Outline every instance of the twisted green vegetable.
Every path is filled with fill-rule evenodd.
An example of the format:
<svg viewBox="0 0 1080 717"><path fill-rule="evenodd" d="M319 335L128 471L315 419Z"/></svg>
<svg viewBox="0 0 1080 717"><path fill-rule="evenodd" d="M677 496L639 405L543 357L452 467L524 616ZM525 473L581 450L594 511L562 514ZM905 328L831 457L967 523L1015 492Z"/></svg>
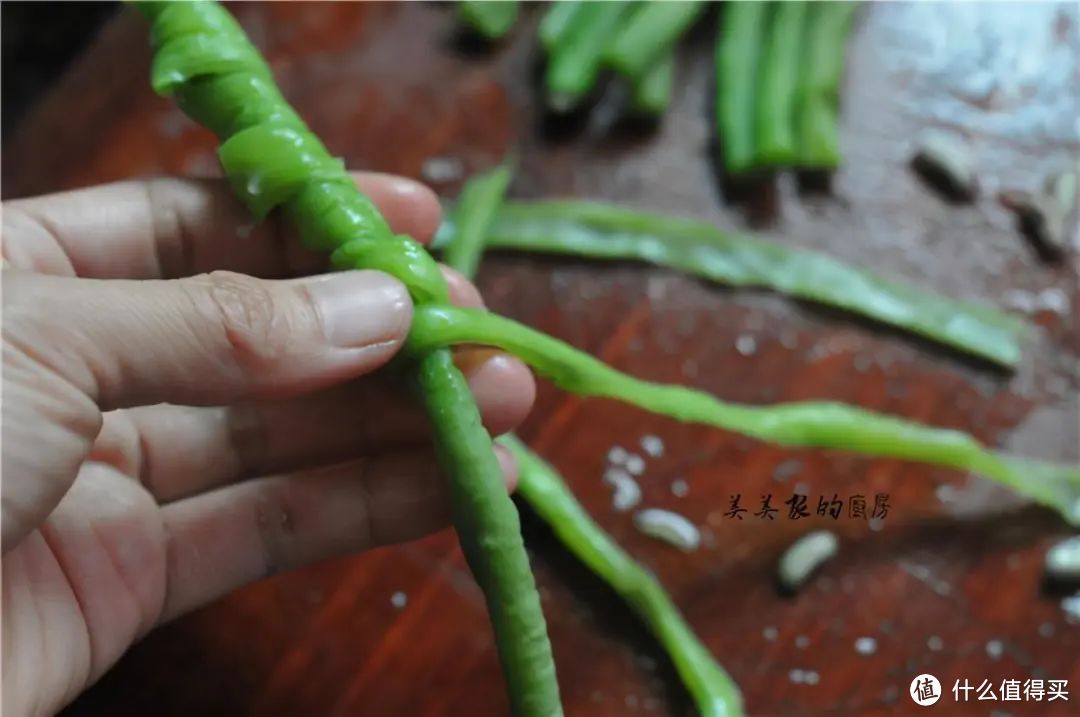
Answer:
<svg viewBox="0 0 1080 717"><path fill-rule="evenodd" d="M801 0L772 3L758 81L760 89L756 104L756 163L775 166L789 166L797 160L797 147L795 135L795 114L799 73L805 71L801 47L807 4Z"/></svg>
<svg viewBox="0 0 1080 717"><path fill-rule="evenodd" d="M843 70L845 41L856 7L856 2L813 2L807 10L802 66L799 74L798 103L799 107L796 117L798 164L804 167L819 169L834 169L840 162L837 110L839 87Z"/></svg>
<svg viewBox="0 0 1080 717"><path fill-rule="evenodd" d="M555 470L512 434L497 439L516 456L519 469L518 493L550 527L564 546L612 587L647 623L669 654L684 684L695 700L699 713L705 717L738 717L743 714L740 695L734 683L692 632L655 578L624 551L592 520ZM444 254L445 263L471 279L484 248L483 239L493 218L498 199L489 188L496 183L501 198L509 173L505 166L472 179L466 184L454 212L454 219L469 230L458 232Z"/></svg>
<svg viewBox="0 0 1080 717"><path fill-rule="evenodd" d="M603 259L637 260L676 269L708 280L734 286L765 287L787 295L839 308L904 330L1005 367L1013 367L1020 358L1019 339L1025 324L1014 317L985 307L947 299L886 280L840 262L824 254L795 249L739 234L730 234L697 220L664 216L598 202L553 200L530 202L504 202L490 226L485 241L487 248L533 251ZM435 246L445 245L457 232L450 221L442 227Z"/></svg>
<svg viewBox="0 0 1080 717"><path fill-rule="evenodd" d="M155 55L151 78L156 91L175 95L185 112L215 132L221 140L219 157L231 184L258 219L280 206L295 223L308 246L331 251L335 267L380 269L398 278L408 287L418 307L448 302L447 288L439 268L424 248L407 237L394 235L373 204L358 191L339 160L332 158L279 94L267 66L230 15L214 2L138 2L137 6L151 20ZM498 462L464 378L454 365L449 349L438 348L416 354L416 370L424 404L433 425L435 445L449 479L454 517L465 556L486 597L513 710L518 716L549 717L562 714L552 656L538 596L520 534L517 512L506 492Z"/></svg>
<svg viewBox="0 0 1080 717"><path fill-rule="evenodd" d="M647 73L654 64L661 61L671 50L685 31L695 22L709 5L699 0L648 0L639 4L608 45L605 55L607 64L624 76L635 82Z"/></svg>
<svg viewBox="0 0 1080 717"><path fill-rule="evenodd" d="M459 0L457 5L459 18L482 36L490 40L495 40L504 36L510 30L517 18L518 12L518 0Z"/></svg>
<svg viewBox="0 0 1080 717"><path fill-rule="evenodd" d="M574 109L593 88L599 74L602 54L607 40L617 29L630 8L630 2L585 2L573 15L562 28L550 49L545 79L548 102L552 109L562 112Z"/></svg>
<svg viewBox="0 0 1080 717"><path fill-rule="evenodd" d="M783 445L843 450L870 455L900 458L933 465L975 472L1005 485L1062 514L1069 522L1080 523L1080 468L1048 464L996 455L964 432L927 426L836 402L797 402L764 407L724 402L708 394L682 386L651 383L630 377L561 341L510 320L483 311L444 306L418 307L407 349L421 355L438 348L462 344L476 344L496 347L515 355L564 390L580 395L617 399L660 415L707 425Z"/></svg>
<svg viewBox="0 0 1080 717"><path fill-rule="evenodd" d="M758 71L769 8L769 2L726 2L722 7L715 52L716 80L716 127L722 149L725 168L729 174L736 175L752 170L755 160L755 132L753 108L756 104L756 91L758 84Z"/></svg>
<svg viewBox="0 0 1080 717"><path fill-rule="evenodd" d="M701 717L737 717L743 714L741 695L730 676L716 663L708 649L699 641L655 578L622 549L594 522L553 469L514 436L503 436L497 440L514 454L519 466L518 492L552 529L562 544L590 569L611 586L644 620L668 653L683 683L691 694Z"/></svg>

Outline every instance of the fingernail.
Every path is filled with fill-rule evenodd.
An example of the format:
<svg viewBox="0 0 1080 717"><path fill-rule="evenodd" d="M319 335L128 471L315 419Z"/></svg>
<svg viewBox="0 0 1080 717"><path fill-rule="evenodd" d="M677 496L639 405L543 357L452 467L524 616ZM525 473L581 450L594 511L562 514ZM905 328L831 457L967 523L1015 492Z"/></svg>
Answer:
<svg viewBox="0 0 1080 717"><path fill-rule="evenodd" d="M406 288L401 282L385 273L374 271L350 271L329 274L304 281L320 317L325 337L331 344L344 348L356 348L405 339L412 317L412 304Z"/></svg>

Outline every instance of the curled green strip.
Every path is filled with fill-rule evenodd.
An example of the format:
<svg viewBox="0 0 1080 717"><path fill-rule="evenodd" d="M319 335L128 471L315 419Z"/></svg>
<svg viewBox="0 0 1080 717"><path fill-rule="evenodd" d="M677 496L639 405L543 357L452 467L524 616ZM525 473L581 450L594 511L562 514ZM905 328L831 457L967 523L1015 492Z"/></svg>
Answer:
<svg viewBox="0 0 1080 717"><path fill-rule="evenodd" d="M698 0L649 0L637 4L633 12L609 43L605 53L605 61L619 73L633 81L637 80L674 48L678 40L693 24L707 8L709 4Z"/></svg>
<svg viewBox="0 0 1080 717"><path fill-rule="evenodd" d="M486 237L487 248L532 251L604 259L636 260L663 266L726 285L765 288L867 317L1006 367L1013 367L1020 358L1019 338L1026 324L1014 317L983 306L953 300L889 281L816 252L790 248L746 235L724 232L709 224L691 219L670 217L598 202L556 201L504 202ZM449 223L441 231L436 245L443 245L455 235L455 228Z"/></svg>
<svg viewBox="0 0 1080 717"><path fill-rule="evenodd" d="M561 388L579 395L618 399L648 411L684 421L703 424L783 445L843 450L870 455L899 458L938 466L975 472L1005 485L1058 512L1070 522L1080 523L1080 467L1054 465L997 455L962 431L932 427L836 402L818 401L755 406L724 402L708 394L682 386L652 383L628 376L561 341L503 317L476 310L440 306L418 308L409 340L409 350L422 354L436 348L464 344L488 345L512 353Z"/></svg>
<svg viewBox="0 0 1080 717"><path fill-rule="evenodd" d="M448 289L437 264L422 246L407 237L394 235L372 202L361 194L344 170L281 97L262 58L230 16L215 2L138 3L151 22L157 50L151 80L158 91L175 93L183 110L215 132L221 140L219 155L232 187L258 219L279 207L296 223L307 245L331 252L336 268L380 268L405 283L418 306L448 301ZM501 471L466 381L454 365L449 348L435 348L415 358L415 369L449 487L463 552L486 597L513 712L523 717L556 717L562 714L550 645L538 597L518 527L516 509L506 493Z"/></svg>
<svg viewBox="0 0 1080 717"><path fill-rule="evenodd" d="M731 677L716 663L708 649L700 642L656 579L613 541L591 518L555 471L513 435L497 439L517 458L519 469L518 492L551 528L562 544L590 569L608 583L633 609L650 628L669 655L683 683L691 695L702 717L737 717L743 714L741 695Z"/></svg>

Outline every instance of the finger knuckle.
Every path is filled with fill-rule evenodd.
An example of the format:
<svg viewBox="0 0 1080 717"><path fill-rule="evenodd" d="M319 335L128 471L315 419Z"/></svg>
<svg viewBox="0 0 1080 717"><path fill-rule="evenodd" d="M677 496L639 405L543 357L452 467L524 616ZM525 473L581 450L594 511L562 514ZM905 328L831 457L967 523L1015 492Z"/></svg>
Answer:
<svg viewBox="0 0 1080 717"><path fill-rule="evenodd" d="M225 271L218 271L206 275L207 293L212 320L220 329L233 361L241 366L264 365L277 362L287 350L288 315L280 300L266 283L252 277Z"/></svg>

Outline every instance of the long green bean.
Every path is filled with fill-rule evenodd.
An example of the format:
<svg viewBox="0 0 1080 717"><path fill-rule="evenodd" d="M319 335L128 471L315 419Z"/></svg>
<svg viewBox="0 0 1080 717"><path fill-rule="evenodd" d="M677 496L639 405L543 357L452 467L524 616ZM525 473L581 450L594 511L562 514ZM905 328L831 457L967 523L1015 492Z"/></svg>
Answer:
<svg viewBox="0 0 1080 717"><path fill-rule="evenodd" d="M517 18L518 12L518 0L459 0L457 6L459 18L487 39L493 40L501 38L510 30Z"/></svg>
<svg viewBox="0 0 1080 717"><path fill-rule="evenodd" d="M716 105L716 128L722 149L725 170L732 175L744 173L753 167L755 159L755 126L753 109L756 103L755 95L758 84L758 72L769 7L768 2L725 2L722 7L715 51Z"/></svg>
<svg viewBox="0 0 1080 717"><path fill-rule="evenodd" d="M800 49L807 4L802 0L790 0L772 4L760 67L759 82L760 92L756 99L756 160L759 164L789 166L798 159L795 131L795 117L798 77L802 69L802 54Z"/></svg>
<svg viewBox="0 0 1080 717"><path fill-rule="evenodd" d="M706 9L708 4L697 0L648 0L639 4L611 41L604 55L606 62L618 72L633 81L637 81L657 62L672 50L680 37Z"/></svg>
<svg viewBox="0 0 1080 717"><path fill-rule="evenodd" d="M629 10L631 3L619 1L615 2L588 2L581 6L565 27L549 54L545 80L548 104L557 111L564 112L575 108L592 89L599 74L601 57L607 41Z"/></svg>
<svg viewBox="0 0 1080 717"><path fill-rule="evenodd" d="M545 14L538 28L538 34L542 47L548 52L552 51L585 3L585 0L554 0Z"/></svg>
<svg viewBox="0 0 1080 717"><path fill-rule="evenodd" d="M562 544L605 581L645 620L668 652L685 685L695 700L700 714L706 717L736 717L742 714L741 698L736 686L692 632L656 580L613 541L589 516L555 470L513 435L505 435L498 440L515 454L519 469L518 493L551 528ZM486 234L493 215L487 202L464 201L465 194L484 194L491 175L474 178L466 185L454 213L455 218L471 227L468 237L460 231L444 254L445 263L471 279L484 244L474 238ZM465 251L451 252L462 241L469 248Z"/></svg>
<svg viewBox="0 0 1080 717"><path fill-rule="evenodd" d="M505 202L492 222L485 242L488 248L533 251L605 259L638 260L675 269L712 281L735 286L760 287L837 308L887 324L1006 367L1013 367L1020 358L1019 338L1026 324L1014 317L989 308L949 299L886 280L819 253L791 248L745 235L724 232L709 224L690 219L669 217L598 202L556 200L531 202ZM456 232L452 224L446 223L435 245L445 245Z"/></svg>
<svg viewBox="0 0 1080 717"><path fill-rule="evenodd" d="M446 248L444 258L445 263L470 278L474 275L484 248L484 240L491 222L503 199L512 177L511 166L507 163L467 182L453 210L452 220L458 228L454 242Z"/></svg>
<svg viewBox="0 0 1080 717"><path fill-rule="evenodd" d="M730 676L716 663L708 649L699 641L655 578L622 549L591 518L553 468L513 436L503 436L497 440L515 455L519 468L518 492L550 527L563 545L591 570L611 586L636 612L654 633L669 655L682 681L690 693L702 717L736 717L743 714L741 696Z"/></svg>
<svg viewBox="0 0 1080 717"><path fill-rule="evenodd" d="M640 78L635 83L633 89L632 105L635 112L644 116L655 117L661 116L670 104L673 92L676 59L674 52L669 52L659 60Z"/></svg>
<svg viewBox="0 0 1080 717"><path fill-rule="evenodd" d="M799 76L799 108L796 117L798 165L818 169L834 169L840 162L838 128L838 96L844 61L845 40L856 8L856 2L813 2L807 10L803 51L803 62Z"/></svg>
<svg viewBox="0 0 1080 717"><path fill-rule="evenodd" d="M333 251L334 265L344 268L379 268L399 278L409 289L417 306L448 302L448 291L437 264L419 244L406 237L394 236L372 202L361 194L338 160L333 159L282 98L264 61L231 16L215 2L141 2L137 5L150 20L156 50L151 80L157 90L173 94L187 113L220 135L219 158L232 185L257 218L280 206L295 221L308 245ZM453 510L465 556L485 594L513 711L527 717L551 717L562 714L552 657L539 600L519 530L516 510L506 492L489 435L484 429L464 378L454 365L448 348L428 350L416 357L419 382L444 470L448 475Z"/></svg>
<svg viewBox="0 0 1080 717"><path fill-rule="evenodd" d="M1080 522L1080 468L1048 464L996 455L965 432L936 428L835 402L796 402L763 407L724 402L708 394L682 386L651 383L630 377L561 341L510 320L483 311L441 306L418 307L408 342L409 351L423 354L440 347L462 344L488 345L512 353L559 387L575 394L621 400L646 410L688 422L701 423L780 445L825 448L900 459L974 472L1001 483L1061 513L1070 522Z"/></svg>

